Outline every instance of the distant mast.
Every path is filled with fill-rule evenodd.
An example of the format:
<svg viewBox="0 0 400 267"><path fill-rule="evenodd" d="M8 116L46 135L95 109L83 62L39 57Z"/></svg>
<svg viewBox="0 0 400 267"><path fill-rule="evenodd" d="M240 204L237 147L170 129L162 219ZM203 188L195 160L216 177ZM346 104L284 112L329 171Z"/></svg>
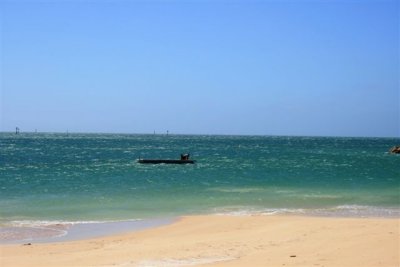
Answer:
<svg viewBox="0 0 400 267"><path fill-rule="evenodd" d="M20 131L19 127L16 127L16 129L15 134L19 134L20 132Z"/></svg>

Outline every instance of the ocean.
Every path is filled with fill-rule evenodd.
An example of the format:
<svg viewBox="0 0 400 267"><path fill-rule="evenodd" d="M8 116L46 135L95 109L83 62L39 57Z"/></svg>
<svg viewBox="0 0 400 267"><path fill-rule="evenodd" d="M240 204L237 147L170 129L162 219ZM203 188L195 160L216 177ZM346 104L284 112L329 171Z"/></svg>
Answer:
<svg viewBox="0 0 400 267"><path fill-rule="evenodd" d="M184 215L209 214L249 215L258 214L296 214L318 216L389 217L400 217L400 156L388 152L391 147L400 144L400 138L293 137L279 136L237 136L106 134L12 133L0 133L0 242L19 239L28 240L35 235L63 235L67 233L65 225L139 221L178 217ZM137 164L137 158L158 158L179 159L181 153L189 153L196 163L179 165L159 164ZM55 232L45 231L50 224Z"/></svg>

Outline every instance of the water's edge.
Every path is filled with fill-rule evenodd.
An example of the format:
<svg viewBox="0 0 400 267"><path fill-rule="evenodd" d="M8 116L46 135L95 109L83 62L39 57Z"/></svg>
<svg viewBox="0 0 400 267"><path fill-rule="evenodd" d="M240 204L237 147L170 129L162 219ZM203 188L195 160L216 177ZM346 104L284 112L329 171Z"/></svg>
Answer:
<svg viewBox="0 0 400 267"><path fill-rule="evenodd" d="M154 218L156 219L133 220L125 221L103 222L89 222L67 223L48 224L48 225L1 227L0 230L0 244L21 244L44 243L49 243L75 241L102 237L138 231L162 226L174 223L179 219L177 218Z"/></svg>

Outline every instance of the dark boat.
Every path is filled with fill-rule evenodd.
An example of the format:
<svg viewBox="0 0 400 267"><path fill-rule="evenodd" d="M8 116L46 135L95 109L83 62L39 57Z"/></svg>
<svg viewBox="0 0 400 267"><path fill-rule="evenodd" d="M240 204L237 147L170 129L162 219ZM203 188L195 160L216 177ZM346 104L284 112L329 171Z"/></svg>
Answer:
<svg viewBox="0 0 400 267"><path fill-rule="evenodd" d="M171 159L141 159L139 158L137 162L139 163L146 164L194 164L195 162L195 160L191 160L189 159L190 155L188 154L181 154L181 159L177 160Z"/></svg>
<svg viewBox="0 0 400 267"><path fill-rule="evenodd" d="M164 159L138 159L138 163L149 164L163 164L161 163L168 164L193 164L196 162L193 160L182 160Z"/></svg>

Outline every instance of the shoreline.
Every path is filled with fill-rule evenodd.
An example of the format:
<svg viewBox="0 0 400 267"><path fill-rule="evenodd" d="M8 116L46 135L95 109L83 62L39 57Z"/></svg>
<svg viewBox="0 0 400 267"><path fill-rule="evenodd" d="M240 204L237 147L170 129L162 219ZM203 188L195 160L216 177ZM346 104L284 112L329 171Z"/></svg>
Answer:
<svg viewBox="0 0 400 267"><path fill-rule="evenodd" d="M186 215L178 215L166 217L155 217L143 219L133 219L110 221L51 221L46 220L42 221L26 220L10 222L10 224L0 225L0 244L49 243L75 241L86 239L105 237L126 232L133 232L156 227L173 223L181 217L200 216L208 215L209 216L297 216L329 218L352 218L389 219L400 219L400 210L396 208L390 207L383 210L377 207L350 205L336 207L332 209L267 209L263 210L255 209L247 209L232 211L225 210L215 211L212 213L201 213Z"/></svg>
<svg viewBox="0 0 400 267"><path fill-rule="evenodd" d="M211 213L201 213L186 215L179 215L164 217L154 217L142 219L132 219L111 221L65 221L39 220L15 221L8 224L0 225L0 245L13 244L36 243L49 243L75 241L86 239L100 238L123 233L140 231L144 229L153 228L173 223L182 217L205 216L298 216L322 218L347 218L392 219L400 219L400 209L392 207L387 207L383 209L378 207L353 205L345 205L324 209L259 209L247 209L231 210L227 209L215 210Z"/></svg>
<svg viewBox="0 0 400 267"><path fill-rule="evenodd" d="M34 243L30 245L12 244L1 244L1 266L143 266L280 266L400 266L400 218L364 218L322 217L295 215L197 215L181 217L170 223L136 231L125 232L91 239L46 243Z"/></svg>

